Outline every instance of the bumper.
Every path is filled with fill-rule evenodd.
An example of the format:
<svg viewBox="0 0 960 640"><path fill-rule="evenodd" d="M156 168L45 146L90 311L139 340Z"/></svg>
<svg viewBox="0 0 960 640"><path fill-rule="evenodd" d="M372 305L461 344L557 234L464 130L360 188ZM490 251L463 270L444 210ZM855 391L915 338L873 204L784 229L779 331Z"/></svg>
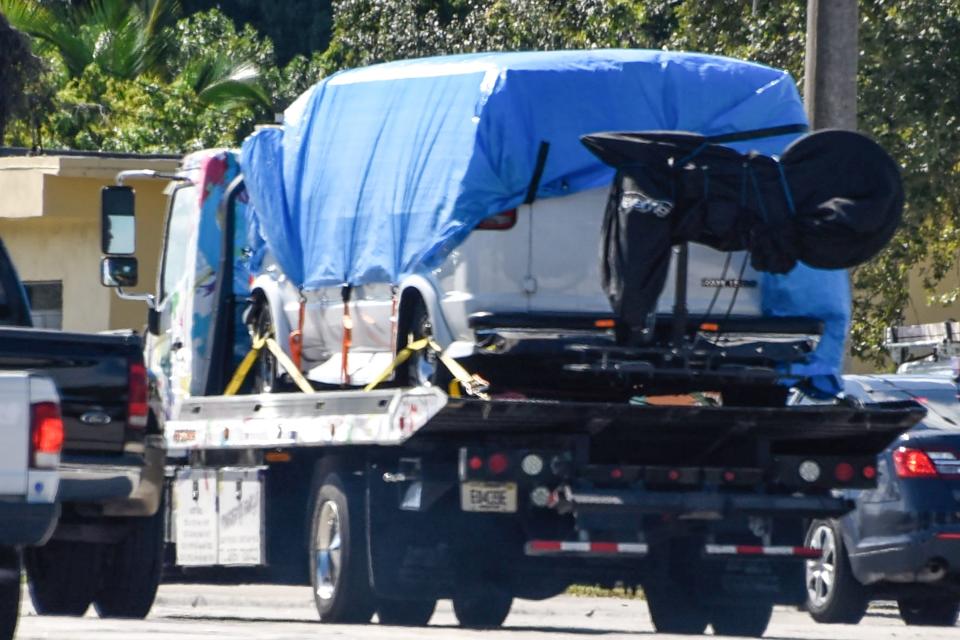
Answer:
<svg viewBox="0 0 960 640"><path fill-rule="evenodd" d="M885 539L874 546L861 545L855 554L850 557L852 569L858 580L865 584L874 584L882 582L906 584L912 583L935 584L950 576L960 577L960 529L931 530Z"/></svg>
<svg viewBox="0 0 960 640"><path fill-rule="evenodd" d="M69 458L61 464L60 471L61 478L58 498L60 502L85 506L96 505L97 512L105 516L120 517L152 516L159 507L162 488L165 451L160 440L151 439L147 443L144 455L130 455L118 456L106 464L101 457Z"/></svg>
<svg viewBox="0 0 960 640"><path fill-rule="evenodd" d="M53 532L58 520L59 512L59 505L55 503L31 503L15 501L9 502L0 500L0 545L18 546L43 544Z"/></svg>

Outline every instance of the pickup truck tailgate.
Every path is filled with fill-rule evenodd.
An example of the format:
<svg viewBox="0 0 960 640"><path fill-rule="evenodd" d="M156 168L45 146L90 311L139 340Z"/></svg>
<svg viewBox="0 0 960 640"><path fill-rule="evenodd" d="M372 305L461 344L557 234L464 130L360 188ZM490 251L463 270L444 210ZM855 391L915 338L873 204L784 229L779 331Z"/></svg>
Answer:
<svg viewBox="0 0 960 640"><path fill-rule="evenodd" d="M24 374L0 372L0 496L22 496L27 494L30 428L29 404L30 394L30 378Z"/></svg>
<svg viewBox="0 0 960 640"><path fill-rule="evenodd" d="M135 335L87 334L22 328L1 328L0 333L0 370L29 370L43 373L55 381L59 390L65 431L64 452L122 452L132 435L126 424L131 362L140 361L141 340ZM139 437L142 441L142 429L137 429Z"/></svg>

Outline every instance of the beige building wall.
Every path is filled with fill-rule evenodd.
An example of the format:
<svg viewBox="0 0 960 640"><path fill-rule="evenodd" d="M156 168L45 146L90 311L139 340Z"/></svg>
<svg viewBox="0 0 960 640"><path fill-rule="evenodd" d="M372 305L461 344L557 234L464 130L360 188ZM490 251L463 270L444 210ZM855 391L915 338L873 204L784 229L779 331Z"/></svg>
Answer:
<svg viewBox="0 0 960 640"><path fill-rule="evenodd" d="M84 156L0 157L0 235L12 257L22 280L26 282L60 281L63 288L62 326L64 330L90 332L112 329L142 330L146 322L146 305L142 302L120 300L113 290L102 286L99 279L100 247L100 188L113 182L117 171L146 168L167 172L176 170L177 160L162 158L121 158L98 155ZM140 284L133 292L154 292L166 207L165 180L139 179L127 182L136 190L137 250Z"/></svg>

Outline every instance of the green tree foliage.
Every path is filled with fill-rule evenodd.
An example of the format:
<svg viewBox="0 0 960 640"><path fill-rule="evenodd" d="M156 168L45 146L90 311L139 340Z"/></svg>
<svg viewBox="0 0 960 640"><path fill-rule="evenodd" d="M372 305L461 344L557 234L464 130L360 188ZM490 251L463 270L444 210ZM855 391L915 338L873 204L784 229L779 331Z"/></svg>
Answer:
<svg viewBox="0 0 960 640"><path fill-rule="evenodd" d="M34 76L39 75L41 68L40 60L32 54L29 41L22 33L12 28L4 16L0 13L0 140L2 140L7 124L12 118L24 115L28 105L24 90Z"/></svg>
<svg viewBox="0 0 960 640"><path fill-rule="evenodd" d="M332 22L331 0L285 0L281 2L258 0L182 0L185 13L191 14L217 8L234 21L236 25L253 25L262 37L269 38L274 44L276 51L276 63L285 67L299 55L309 60L314 54L323 52L329 44Z"/></svg>
<svg viewBox="0 0 960 640"><path fill-rule="evenodd" d="M259 122L271 122L275 114L319 76L318 65L299 56L283 71L274 65L272 44L249 27L237 31L232 21L216 10L173 21L179 9L176 3L152 0L133 3L120 0L92 0L74 4L33 0L0 0L0 8L7 9L16 23L35 35L35 50L47 59L49 71L39 76L31 91L36 106L30 120L22 120L11 128L7 141L16 145L74 149L152 152L177 152L208 146L236 145ZM148 53L163 49L164 55L152 58ZM71 28L48 24L57 19Z"/></svg>

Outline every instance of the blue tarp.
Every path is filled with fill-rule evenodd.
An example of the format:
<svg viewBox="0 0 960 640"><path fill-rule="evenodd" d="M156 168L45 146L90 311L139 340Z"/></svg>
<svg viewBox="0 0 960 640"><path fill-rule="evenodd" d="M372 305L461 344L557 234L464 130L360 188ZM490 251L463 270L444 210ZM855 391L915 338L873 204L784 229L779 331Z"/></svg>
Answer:
<svg viewBox="0 0 960 640"><path fill-rule="evenodd" d="M244 142L241 161L250 197L269 248L291 281L303 288L398 281L405 275L439 264L481 220L522 203L534 172L540 142L551 143L537 197L564 195L608 184L614 173L580 144L580 135L601 131L683 130L712 135L802 123L806 117L794 81L787 73L760 65L707 55L637 50L578 51L474 54L395 62L341 72L314 85L287 110L282 129L261 129ZM766 311L772 315L819 315L829 322L828 332L806 374L836 373L839 369L849 310L847 275L801 268L786 276L766 276L763 282ZM739 150L778 154L794 136L780 136L731 145Z"/></svg>

